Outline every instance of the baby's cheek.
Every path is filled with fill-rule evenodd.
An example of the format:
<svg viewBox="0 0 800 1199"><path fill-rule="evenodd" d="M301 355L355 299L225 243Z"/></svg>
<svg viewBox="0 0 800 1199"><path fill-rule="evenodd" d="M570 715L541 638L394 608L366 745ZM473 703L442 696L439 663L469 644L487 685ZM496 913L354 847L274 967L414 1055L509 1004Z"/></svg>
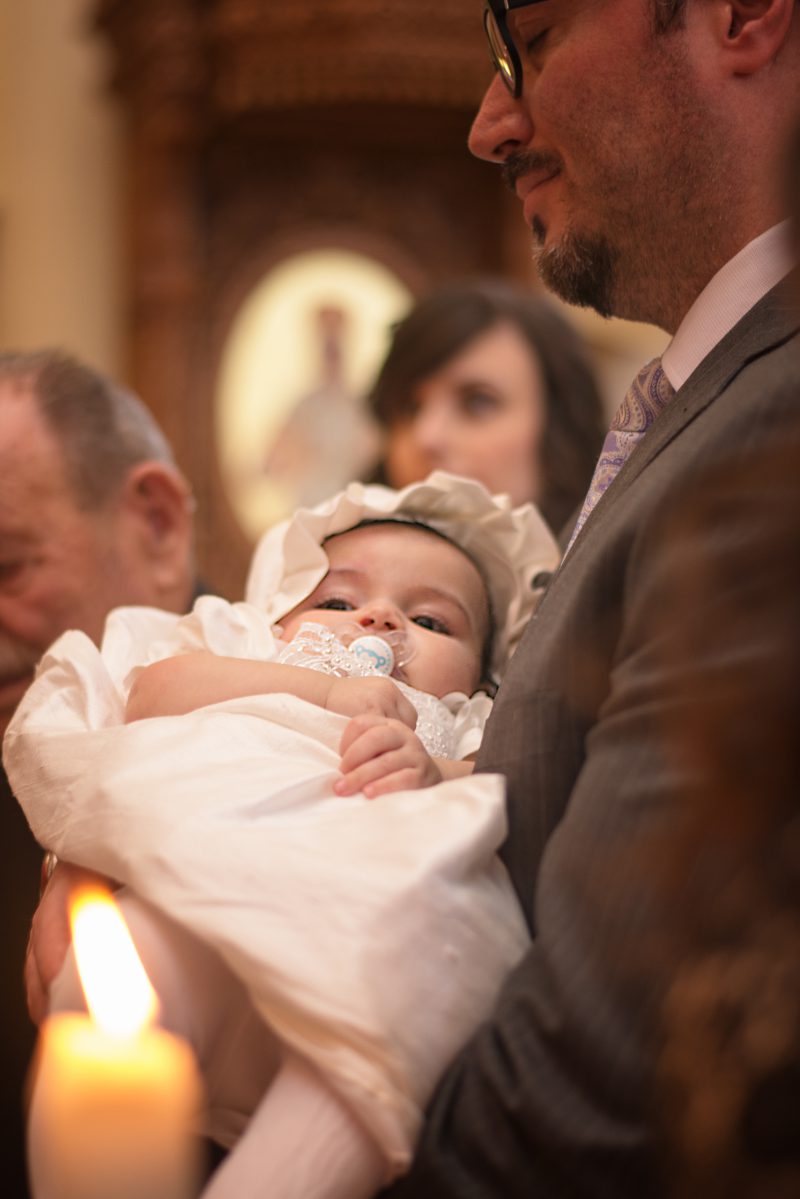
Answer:
<svg viewBox="0 0 800 1199"><path fill-rule="evenodd" d="M440 696L452 691L459 691L471 694L477 687L480 681L480 660L478 655L470 645L453 642L447 654L443 655L439 667L439 674L442 684L439 690Z"/></svg>

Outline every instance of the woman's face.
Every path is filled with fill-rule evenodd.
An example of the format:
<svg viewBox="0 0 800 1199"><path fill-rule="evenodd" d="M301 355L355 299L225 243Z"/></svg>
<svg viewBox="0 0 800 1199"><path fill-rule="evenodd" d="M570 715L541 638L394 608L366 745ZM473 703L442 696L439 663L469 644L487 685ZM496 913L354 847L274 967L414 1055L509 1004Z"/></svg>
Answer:
<svg viewBox="0 0 800 1199"><path fill-rule="evenodd" d="M514 505L539 498L542 477L538 457L545 416L543 385L537 360L523 335L510 323L499 322L478 335L433 374L417 385L405 410L390 427L386 457L387 476L392 486L401 487L425 477L432 469L439 468L480 481L493 493L508 492Z"/></svg>

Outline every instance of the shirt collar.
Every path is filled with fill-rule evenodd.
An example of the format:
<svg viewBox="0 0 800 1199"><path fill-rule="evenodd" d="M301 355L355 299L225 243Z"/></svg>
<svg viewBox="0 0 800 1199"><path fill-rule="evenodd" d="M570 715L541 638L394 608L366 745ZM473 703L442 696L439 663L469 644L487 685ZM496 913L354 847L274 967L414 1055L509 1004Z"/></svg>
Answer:
<svg viewBox="0 0 800 1199"><path fill-rule="evenodd" d="M707 355L752 307L792 270L788 220L771 228L751 241L716 273L700 294L684 318L662 357L662 366L669 381L677 391Z"/></svg>

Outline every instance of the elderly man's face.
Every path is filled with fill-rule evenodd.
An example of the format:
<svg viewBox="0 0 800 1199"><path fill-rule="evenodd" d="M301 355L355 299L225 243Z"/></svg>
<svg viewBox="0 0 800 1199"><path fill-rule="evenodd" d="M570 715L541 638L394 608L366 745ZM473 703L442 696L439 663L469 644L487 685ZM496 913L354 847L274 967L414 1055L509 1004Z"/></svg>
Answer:
<svg viewBox="0 0 800 1199"><path fill-rule="evenodd" d="M118 505L96 512L81 511L69 483L59 445L41 418L30 391L8 382L0 382L0 736L4 731L32 675L37 660L50 643L67 628L80 628L96 640L100 636L107 611L123 602L137 602L141 583L133 576L131 555L127 550Z"/></svg>

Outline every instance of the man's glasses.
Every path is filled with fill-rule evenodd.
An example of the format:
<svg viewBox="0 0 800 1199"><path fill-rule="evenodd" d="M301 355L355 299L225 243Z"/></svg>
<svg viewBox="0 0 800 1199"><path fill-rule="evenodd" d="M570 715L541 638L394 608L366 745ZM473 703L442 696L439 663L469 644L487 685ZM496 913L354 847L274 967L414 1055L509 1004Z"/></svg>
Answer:
<svg viewBox="0 0 800 1199"><path fill-rule="evenodd" d="M522 66L517 49L507 25L507 12L539 2L542 0L488 0L487 6L484 12L484 24L494 65L513 97L518 99L522 90Z"/></svg>

